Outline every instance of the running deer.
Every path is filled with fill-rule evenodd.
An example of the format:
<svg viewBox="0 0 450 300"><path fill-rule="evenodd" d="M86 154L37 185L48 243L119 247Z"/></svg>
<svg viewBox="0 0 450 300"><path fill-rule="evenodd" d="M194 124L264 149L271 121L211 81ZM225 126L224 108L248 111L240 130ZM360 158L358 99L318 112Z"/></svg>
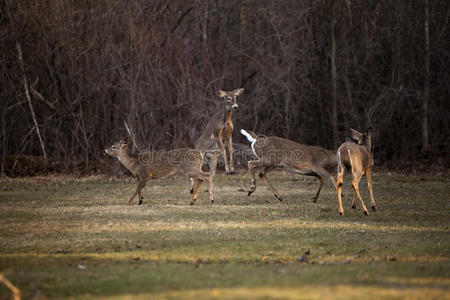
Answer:
<svg viewBox="0 0 450 300"><path fill-rule="evenodd" d="M137 186L136 190L128 200L129 205L138 194L139 199L139 205L143 203L143 199L141 192L149 180L168 176L178 172L182 173L192 178L197 179L197 185L192 193L193 195L190 204L193 205L197 198L201 187L204 181L208 181L209 185L210 201L214 203L213 183L211 175L201 170L203 162L203 155L200 151L188 148L179 148L167 151L155 151L136 153L132 153L131 148L130 137L127 137L115 143L110 147L105 149L105 154L115 157L137 178Z"/></svg>
<svg viewBox="0 0 450 300"><path fill-rule="evenodd" d="M343 210L341 193L344 174L345 171L351 172L353 178L352 185L355 192L352 203L352 208L356 208L356 198L357 196L365 214L368 215L368 211L363 201L359 192L359 183L363 175L366 174L371 200L372 209L376 211L376 206L373 195L372 184L371 171L373 164L373 155L371 154L372 140L372 134L373 130L371 126L364 135L353 129L350 129L352 137L353 138L358 141L358 144L351 142L345 142L338 148L337 153L338 172L337 179L337 184L339 207L339 211L340 215L344 215L344 210Z"/></svg>
<svg viewBox="0 0 450 300"><path fill-rule="evenodd" d="M213 178L215 175L219 155L222 154L225 166L225 170L227 175L235 174L234 165L234 151L232 141L233 123L232 116L233 110L237 109L238 105L235 99L244 92L244 88L240 88L233 91L226 91L220 90L217 92L218 96L224 99L224 108L222 108L213 115L209 120L202 135L200 137L195 146L196 149L204 153L208 163L211 175ZM229 165L228 162L226 148L227 146L230 159ZM194 191L193 186L193 179L191 179L191 194Z"/></svg>
<svg viewBox="0 0 450 300"><path fill-rule="evenodd" d="M259 159L248 162L249 172L252 178L251 185L248 195L249 197L256 189L256 173L264 181L278 199L282 202L282 197L268 180L267 173L275 169L280 168L292 173L316 177L319 181L319 185L313 197L313 202L316 202L319 196L324 179L329 179L336 189L336 184L332 174L337 166L336 156L334 152L318 146L312 146L300 144L290 140L278 137L268 137L258 136L254 133L241 129L241 133L247 138L255 155Z"/></svg>

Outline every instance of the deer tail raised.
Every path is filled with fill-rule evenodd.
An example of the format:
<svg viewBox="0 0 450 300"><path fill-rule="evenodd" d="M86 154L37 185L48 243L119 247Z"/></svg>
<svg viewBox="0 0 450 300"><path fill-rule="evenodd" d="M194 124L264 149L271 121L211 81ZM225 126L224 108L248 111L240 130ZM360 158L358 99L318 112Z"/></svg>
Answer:
<svg viewBox="0 0 450 300"><path fill-rule="evenodd" d="M257 139L257 138L256 134L250 131L250 132L245 131L247 130L241 129L240 131L242 135L243 135L247 138L250 143L254 143Z"/></svg>

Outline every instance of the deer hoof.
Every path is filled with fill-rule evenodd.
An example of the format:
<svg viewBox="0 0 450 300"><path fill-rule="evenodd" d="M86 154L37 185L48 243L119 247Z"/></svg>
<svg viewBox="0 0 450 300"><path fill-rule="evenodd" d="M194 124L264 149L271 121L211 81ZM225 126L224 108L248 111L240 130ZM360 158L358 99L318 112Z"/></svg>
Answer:
<svg viewBox="0 0 450 300"><path fill-rule="evenodd" d="M195 200L194 200L190 202L190 205L194 205Z"/></svg>
<svg viewBox="0 0 450 300"><path fill-rule="evenodd" d="M377 210L376 206L372 206L372 208L375 212Z"/></svg>
<svg viewBox="0 0 450 300"><path fill-rule="evenodd" d="M254 191L248 191L248 196L250 196L253 192Z"/></svg>
<svg viewBox="0 0 450 300"><path fill-rule="evenodd" d="M143 201L141 198L138 203L138 205L142 205Z"/></svg>
<svg viewBox="0 0 450 300"><path fill-rule="evenodd" d="M317 198L313 197L313 203L316 203L317 202Z"/></svg>
<svg viewBox="0 0 450 300"><path fill-rule="evenodd" d="M275 196L278 200L282 202L283 201L281 197L282 196L279 196L275 194Z"/></svg>
<svg viewBox="0 0 450 300"><path fill-rule="evenodd" d="M194 189L192 187L190 190L190 194L193 194L194 193Z"/></svg>
<svg viewBox="0 0 450 300"><path fill-rule="evenodd" d="M366 215L367 217L368 213L367 211L366 211L364 211L364 215Z"/></svg>
<svg viewBox="0 0 450 300"><path fill-rule="evenodd" d="M353 204L352 209L356 209L356 206L354 205Z"/></svg>
<svg viewBox="0 0 450 300"><path fill-rule="evenodd" d="M344 214L344 212L339 212L339 215L343 216Z"/></svg>
<svg viewBox="0 0 450 300"><path fill-rule="evenodd" d="M232 175L236 173L233 171L226 171L226 175Z"/></svg>

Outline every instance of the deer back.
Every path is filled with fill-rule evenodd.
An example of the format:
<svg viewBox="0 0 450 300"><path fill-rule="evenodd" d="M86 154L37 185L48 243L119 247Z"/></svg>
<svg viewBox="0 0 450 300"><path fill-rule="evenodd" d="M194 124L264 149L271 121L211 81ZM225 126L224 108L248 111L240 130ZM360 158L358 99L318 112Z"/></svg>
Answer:
<svg viewBox="0 0 450 300"><path fill-rule="evenodd" d="M357 170L363 173L373 164L373 159L371 153L365 145L359 145L352 142L344 142L338 149L337 153L338 163L348 171Z"/></svg>
<svg viewBox="0 0 450 300"><path fill-rule="evenodd" d="M327 169L335 169L336 165L336 156L334 152L330 150L317 146L311 146L302 144L286 139L278 137L259 137L253 146L256 155L262 160L275 165L284 164L290 167L301 170L311 169L312 166L317 165Z"/></svg>
<svg viewBox="0 0 450 300"><path fill-rule="evenodd" d="M201 165L203 161L203 155L197 150L189 148L177 148L172 150L165 150L148 152L140 154L140 163L147 174L152 178L156 178L168 176L180 171L183 173L189 172L191 170L198 169Z"/></svg>
<svg viewBox="0 0 450 300"><path fill-rule="evenodd" d="M363 174L365 173L367 169L371 168L373 164L373 157L371 153L372 142L373 128L369 127L366 133L361 133L356 130L350 128L350 131L352 138L358 141L358 144L351 142L345 142L339 147L337 152L338 164L342 167L349 171L357 171Z"/></svg>
<svg viewBox="0 0 450 300"><path fill-rule="evenodd" d="M200 137L195 145L195 149L202 151L211 150L218 148L218 143L217 139L219 130L224 127L224 123L223 110L219 110L210 118L206 126L204 131Z"/></svg>

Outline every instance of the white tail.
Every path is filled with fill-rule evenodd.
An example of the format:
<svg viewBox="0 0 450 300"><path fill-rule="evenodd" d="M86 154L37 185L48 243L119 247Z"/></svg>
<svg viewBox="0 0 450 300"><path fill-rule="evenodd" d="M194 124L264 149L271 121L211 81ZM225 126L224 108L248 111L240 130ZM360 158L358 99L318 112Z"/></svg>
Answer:
<svg viewBox="0 0 450 300"><path fill-rule="evenodd" d="M240 130L241 134L242 134L247 138L250 143L254 143L257 139L254 137L249 133L246 130L242 129Z"/></svg>
<svg viewBox="0 0 450 300"><path fill-rule="evenodd" d="M260 137L255 134L242 129L241 132L252 144L252 149L258 159L254 160L248 162L249 172L251 176L251 186L248 193L249 197L256 189L256 173L260 177L273 192L276 198L282 201L282 197L267 178L267 174L274 169L281 168L291 173L304 175L313 176L319 179L319 185L313 197L313 201L316 202L319 196L324 179L328 178L336 188L336 184L331 170L335 170L337 165L335 152L316 146L310 146L297 143L290 140L277 137Z"/></svg>
<svg viewBox="0 0 450 300"><path fill-rule="evenodd" d="M352 208L356 208L356 198L357 196L365 214L367 215L368 211L363 201L359 192L359 183L363 175L366 174L371 200L372 209L376 211L376 206L373 195L371 172L371 169L373 165L373 157L371 153L372 139L372 128L370 127L365 134L360 133L354 129L350 129L354 139L358 141L358 145L352 142L345 142L337 149L338 168L337 183L339 207L339 212L342 216L344 213L341 194L343 179L345 171L347 171L351 173L353 177L352 185L355 192L352 203Z"/></svg>

